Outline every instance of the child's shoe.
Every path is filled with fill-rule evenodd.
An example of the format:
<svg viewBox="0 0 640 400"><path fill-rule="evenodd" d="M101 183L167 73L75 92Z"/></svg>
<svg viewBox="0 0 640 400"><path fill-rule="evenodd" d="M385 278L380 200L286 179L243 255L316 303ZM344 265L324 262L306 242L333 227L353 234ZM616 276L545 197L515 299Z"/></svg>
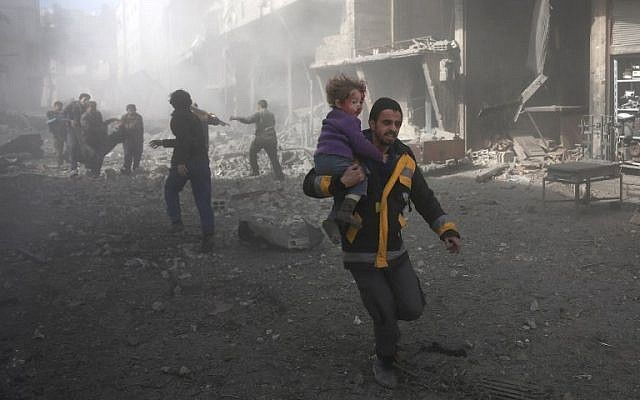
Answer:
<svg viewBox="0 0 640 400"><path fill-rule="evenodd" d="M339 224L350 225L356 228L360 228L361 226L360 222L356 220L353 216L354 211L358 202L357 200L347 197L346 197L342 203L336 214L336 220Z"/></svg>

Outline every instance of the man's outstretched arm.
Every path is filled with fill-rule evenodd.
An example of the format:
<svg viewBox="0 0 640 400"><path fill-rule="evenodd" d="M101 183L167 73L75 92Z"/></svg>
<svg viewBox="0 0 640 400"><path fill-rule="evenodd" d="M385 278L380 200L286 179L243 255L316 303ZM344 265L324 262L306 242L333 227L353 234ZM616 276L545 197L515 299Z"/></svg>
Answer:
<svg viewBox="0 0 640 400"><path fill-rule="evenodd" d="M242 123L246 124L250 124L255 123L259 120L259 113L256 113L248 117L234 116L232 116L228 119L232 121L235 120Z"/></svg>

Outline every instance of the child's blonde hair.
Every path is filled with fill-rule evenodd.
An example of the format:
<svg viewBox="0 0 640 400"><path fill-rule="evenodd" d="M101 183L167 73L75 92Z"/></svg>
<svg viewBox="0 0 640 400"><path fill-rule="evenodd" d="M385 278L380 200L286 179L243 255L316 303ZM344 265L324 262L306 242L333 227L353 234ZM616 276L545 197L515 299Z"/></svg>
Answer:
<svg viewBox="0 0 640 400"><path fill-rule="evenodd" d="M364 80L356 79L349 77L344 74L339 74L328 80L325 88L327 101L330 106L335 106L337 100L343 101L348 98L353 90L357 90L361 92L363 100L366 92L366 83Z"/></svg>

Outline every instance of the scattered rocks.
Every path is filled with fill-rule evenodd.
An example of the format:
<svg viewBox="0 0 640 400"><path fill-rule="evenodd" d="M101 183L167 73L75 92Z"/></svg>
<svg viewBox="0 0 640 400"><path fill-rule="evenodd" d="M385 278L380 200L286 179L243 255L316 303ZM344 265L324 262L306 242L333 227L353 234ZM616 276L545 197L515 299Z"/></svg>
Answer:
<svg viewBox="0 0 640 400"><path fill-rule="evenodd" d="M154 311L159 312L164 310L165 309L165 305L160 301L154 301L151 307Z"/></svg>

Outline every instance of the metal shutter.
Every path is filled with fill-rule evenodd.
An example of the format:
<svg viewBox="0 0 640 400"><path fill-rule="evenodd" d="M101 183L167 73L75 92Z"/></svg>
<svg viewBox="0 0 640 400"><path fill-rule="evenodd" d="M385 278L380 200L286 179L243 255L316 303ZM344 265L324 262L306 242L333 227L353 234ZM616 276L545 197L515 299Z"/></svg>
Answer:
<svg viewBox="0 0 640 400"><path fill-rule="evenodd" d="M615 47L622 46L636 46L640 45L640 1L636 0L615 0L613 3L613 17L612 40L611 45Z"/></svg>

